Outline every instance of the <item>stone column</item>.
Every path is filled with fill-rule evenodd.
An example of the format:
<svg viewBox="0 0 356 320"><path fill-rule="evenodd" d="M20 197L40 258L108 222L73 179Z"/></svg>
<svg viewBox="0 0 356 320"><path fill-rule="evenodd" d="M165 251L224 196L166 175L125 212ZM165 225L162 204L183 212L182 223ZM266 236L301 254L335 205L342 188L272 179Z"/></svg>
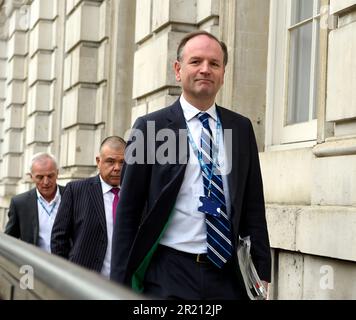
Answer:
<svg viewBox="0 0 356 320"><path fill-rule="evenodd" d="M4 183L3 182L2 174L3 170L3 153L2 153L4 142L4 125L5 117L4 119L5 107L6 94L7 60L7 41L8 35L6 21L5 9L0 3L0 8L0 184ZM0 231L2 230L5 223L5 208L8 207L8 199L6 199L2 196L0 196Z"/></svg>
<svg viewBox="0 0 356 320"><path fill-rule="evenodd" d="M67 1L65 25L65 49L63 95L63 103L61 129L61 147L60 164L64 169L61 178L67 180L85 177L95 172L95 157L101 140L106 134L106 123L108 112L108 96L107 89L109 62L108 64L109 50L109 36L110 16L112 1L104 0L89 1L81 0L79 1Z"/></svg>
<svg viewBox="0 0 356 320"><path fill-rule="evenodd" d="M7 27L7 50L5 92L5 101L3 101L4 121L3 129L2 160L2 166L0 190L0 196L5 197L15 194L17 182L23 177L23 161L25 130L24 117L26 106L27 80L28 39L28 7L24 1L6 1L4 5Z"/></svg>
<svg viewBox="0 0 356 320"><path fill-rule="evenodd" d="M5 224L7 209L11 196L17 193L17 184L23 176L23 160L25 131L24 116L26 108L27 76L28 42L28 5L29 1L23 0L5 0L0 5L0 67L1 71L0 76L0 124L1 122L0 140L1 145L0 154L0 231Z"/></svg>
<svg viewBox="0 0 356 320"><path fill-rule="evenodd" d="M27 165L34 154L38 152L42 152L46 151L51 152L58 156L53 148L53 126L55 122L57 111L54 104L54 94L58 80L58 76L55 69L56 56L59 49L56 39L56 34L58 27L58 3L64 1L58 0L47 1L45 0L34 0L30 7L29 30L29 57L27 109L26 116L25 163L24 174L28 171Z"/></svg>
<svg viewBox="0 0 356 320"><path fill-rule="evenodd" d="M5 105L6 95L7 61L7 41L8 35L6 23L6 19L4 7L0 7L0 174L2 171L2 164L3 160L2 153L3 146L4 128L4 124L5 118L4 120Z"/></svg>
<svg viewBox="0 0 356 320"><path fill-rule="evenodd" d="M221 104L250 118L253 124L259 149L262 152L264 147L266 93L267 56L268 48L269 8L270 0L226 0L220 2L220 36L227 45L229 53L229 62L227 66L225 81L220 97Z"/></svg>
<svg viewBox="0 0 356 320"><path fill-rule="evenodd" d="M106 121L106 135L118 135L124 137L126 130L130 128L132 101L133 64L135 48L135 43L134 39L135 33L135 23L136 1L130 0L117 0L112 2L111 12L110 35L109 44L110 48L109 71L109 93L108 113Z"/></svg>

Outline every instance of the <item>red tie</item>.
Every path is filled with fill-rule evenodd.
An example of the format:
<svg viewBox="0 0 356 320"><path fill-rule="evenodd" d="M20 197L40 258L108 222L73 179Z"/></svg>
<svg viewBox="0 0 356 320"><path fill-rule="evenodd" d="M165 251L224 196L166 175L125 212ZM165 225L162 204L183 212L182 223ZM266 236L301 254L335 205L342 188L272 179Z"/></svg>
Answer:
<svg viewBox="0 0 356 320"><path fill-rule="evenodd" d="M114 197L112 205L113 222L113 224L115 224L116 218L116 211L119 200L119 196L118 194L120 189L116 187L115 187L111 189L111 191L114 195Z"/></svg>

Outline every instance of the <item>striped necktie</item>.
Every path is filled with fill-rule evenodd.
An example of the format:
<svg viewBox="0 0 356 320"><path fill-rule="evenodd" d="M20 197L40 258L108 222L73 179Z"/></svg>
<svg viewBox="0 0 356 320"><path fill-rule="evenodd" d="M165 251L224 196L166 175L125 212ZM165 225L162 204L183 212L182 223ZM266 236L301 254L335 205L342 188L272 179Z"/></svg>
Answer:
<svg viewBox="0 0 356 320"><path fill-rule="evenodd" d="M210 197L221 205L221 213L219 217L206 214L207 238L207 245L208 257L217 267L222 268L232 255L231 232L231 226L229 218L227 215L225 198L223 190L223 184L220 171L216 164L215 168L213 168L213 156L212 149L213 143L212 132L209 125L209 114L205 113L199 113L198 117L203 126L201 136L201 149L203 161L207 166L209 172L213 171L212 177ZM202 171L205 197L209 195L209 177Z"/></svg>

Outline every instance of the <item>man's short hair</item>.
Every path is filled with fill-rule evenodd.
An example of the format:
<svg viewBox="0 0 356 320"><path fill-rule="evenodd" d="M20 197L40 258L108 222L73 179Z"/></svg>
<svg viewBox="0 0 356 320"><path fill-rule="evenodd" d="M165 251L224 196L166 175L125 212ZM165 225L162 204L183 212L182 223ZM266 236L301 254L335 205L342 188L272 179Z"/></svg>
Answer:
<svg viewBox="0 0 356 320"><path fill-rule="evenodd" d="M34 154L31 159L29 169L29 173L32 173L33 164L37 162L38 162L42 161L46 159L50 159L54 164L56 169L58 169L58 165L56 159L52 154L45 152L40 152L35 154Z"/></svg>
<svg viewBox="0 0 356 320"><path fill-rule="evenodd" d="M226 66L228 62L228 52L226 44L222 41L221 41L216 37L212 34L204 30L199 30L186 34L180 42L177 49L177 60L181 62L182 56L182 54L185 46L188 41L193 38L201 35L205 35L219 43L220 46L223 52L223 60L224 66Z"/></svg>
<svg viewBox="0 0 356 320"><path fill-rule="evenodd" d="M111 148L116 149L125 149L126 145L126 141L122 138L118 136L109 136L104 139L101 144L100 147L99 151L101 152L103 147L107 145Z"/></svg>

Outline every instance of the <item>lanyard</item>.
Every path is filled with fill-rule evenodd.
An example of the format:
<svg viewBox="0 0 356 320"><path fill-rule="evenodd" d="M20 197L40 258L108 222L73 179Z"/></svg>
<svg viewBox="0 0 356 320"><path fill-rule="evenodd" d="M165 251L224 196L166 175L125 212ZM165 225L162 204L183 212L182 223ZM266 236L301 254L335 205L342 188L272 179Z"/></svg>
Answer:
<svg viewBox="0 0 356 320"><path fill-rule="evenodd" d="M50 205L51 209L50 211L47 210L46 205L45 205L40 197L38 197L38 199L43 209L44 209L48 216L51 216L52 213L55 207L56 207L57 201L55 201L51 206Z"/></svg>
<svg viewBox="0 0 356 320"><path fill-rule="evenodd" d="M218 146L219 142L221 127L221 123L219 117L217 117L216 134L216 143L212 142L212 155L213 153L211 170L209 173L209 169L207 165L203 160L202 151L200 151L195 142L192 135L187 122L186 120L187 126L188 138L191 145L193 149L194 154L197 156L201 169L206 175L209 181L208 192L209 197L211 195L210 194L212 186L212 180L214 168L216 168L218 164L219 144Z"/></svg>

